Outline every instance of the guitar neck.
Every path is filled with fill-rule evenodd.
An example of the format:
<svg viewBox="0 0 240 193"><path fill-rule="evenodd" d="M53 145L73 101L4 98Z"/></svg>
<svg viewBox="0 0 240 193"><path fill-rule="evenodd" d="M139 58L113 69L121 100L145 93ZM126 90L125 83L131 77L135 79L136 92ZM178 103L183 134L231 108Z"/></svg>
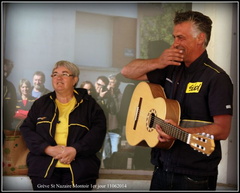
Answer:
<svg viewBox="0 0 240 193"><path fill-rule="evenodd" d="M152 116L151 123L150 122L151 126L151 127L155 128L156 124L160 125L162 130L167 134L186 143L189 144L190 134L186 132L171 124L167 123L162 119L158 117L154 116Z"/></svg>

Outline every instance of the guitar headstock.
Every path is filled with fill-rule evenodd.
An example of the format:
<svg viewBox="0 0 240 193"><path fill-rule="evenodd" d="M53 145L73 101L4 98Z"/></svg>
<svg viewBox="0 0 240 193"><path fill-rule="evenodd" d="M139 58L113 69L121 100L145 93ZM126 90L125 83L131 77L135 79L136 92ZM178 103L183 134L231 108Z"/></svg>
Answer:
<svg viewBox="0 0 240 193"><path fill-rule="evenodd" d="M189 140L189 145L196 150L197 150L202 153L207 155L208 156L214 151L215 147L214 136L209 134L202 133L200 134L191 134L190 141Z"/></svg>

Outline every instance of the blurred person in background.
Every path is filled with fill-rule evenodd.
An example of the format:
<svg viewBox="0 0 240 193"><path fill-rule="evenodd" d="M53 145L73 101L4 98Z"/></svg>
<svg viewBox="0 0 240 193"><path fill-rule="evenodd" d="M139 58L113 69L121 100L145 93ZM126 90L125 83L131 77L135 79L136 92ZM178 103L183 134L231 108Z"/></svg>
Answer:
<svg viewBox="0 0 240 193"><path fill-rule="evenodd" d="M109 144L111 150L110 152L110 156L107 157L104 161L104 167L107 168L116 168L118 167L118 163L116 159L116 155L118 151L122 132L122 125L121 125L119 120L118 115L120 108L122 98L122 94L119 88L120 82L117 80L116 75L108 75L109 83L107 87L109 93L108 122L108 135L106 135L106 139L105 139Z"/></svg>
<svg viewBox="0 0 240 193"><path fill-rule="evenodd" d="M45 74L41 71L36 71L33 76L33 80L32 95L33 97L38 98L45 94L50 93L48 92L52 92L49 89L45 88L44 83L45 85Z"/></svg>
<svg viewBox="0 0 240 193"><path fill-rule="evenodd" d="M13 117L15 113L16 110L17 96L15 87L12 82L11 82L7 79L12 70L14 66L13 62L11 60L5 59L4 58L3 71L4 69L3 76L4 74L3 79L3 130L11 130L13 129L12 126Z"/></svg>
<svg viewBox="0 0 240 193"><path fill-rule="evenodd" d="M97 95L96 91L92 82L90 81L84 81L80 84L80 88L85 88L88 92L88 94L94 96L92 97L96 99Z"/></svg>
<svg viewBox="0 0 240 193"><path fill-rule="evenodd" d="M36 98L31 95L31 84L29 80L25 79L21 79L19 83L18 90L19 90L19 94L17 96L16 112L15 112L13 124L13 128L17 129L25 118L27 117L28 112Z"/></svg>

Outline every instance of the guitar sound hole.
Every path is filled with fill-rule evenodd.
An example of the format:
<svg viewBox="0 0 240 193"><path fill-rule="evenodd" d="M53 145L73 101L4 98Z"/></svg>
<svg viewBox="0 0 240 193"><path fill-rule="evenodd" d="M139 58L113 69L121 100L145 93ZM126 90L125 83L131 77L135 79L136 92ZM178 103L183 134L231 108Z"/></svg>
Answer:
<svg viewBox="0 0 240 193"><path fill-rule="evenodd" d="M150 117L149 127L152 128L154 123L154 117L155 117L154 113L151 113L151 117L150 115L151 119Z"/></svg>
<svg viewBox="0 0 240 193"><path fill-rule="evenodd" d="M146 122L146 130L147 128L148 132L152 132L154 129L154 119L156 115L156 110L152 109L151 109L148 114Z"/></svg>

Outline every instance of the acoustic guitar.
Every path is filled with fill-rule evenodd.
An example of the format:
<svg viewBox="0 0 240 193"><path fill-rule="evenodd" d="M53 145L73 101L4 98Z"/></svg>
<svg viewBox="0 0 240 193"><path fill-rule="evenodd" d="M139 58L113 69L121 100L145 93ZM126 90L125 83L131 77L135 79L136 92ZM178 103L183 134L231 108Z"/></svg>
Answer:
<svg viewBox="0 0 240 193"><path fill-rule="evenodd" d="M130 103L127 116L126 127L126 138L129 144L133 146L146 146L151 148L156 147L164 149L170 149L174 143L175 140L171 140L163 143L158 140L158 134L155 128L156 124L159 124L164 132L171 136L188 144L194 149L204 154L209 155L214 151L215 145L214 141L213 136L204 133L200 134L191 134L175 126L164 121L166 119L172 119L175 123L179 124L180 120L180 115L181 111L178 101L170 99L167 99L164 90L160 85L144 82L140 82L134 90Z"/></svg>

